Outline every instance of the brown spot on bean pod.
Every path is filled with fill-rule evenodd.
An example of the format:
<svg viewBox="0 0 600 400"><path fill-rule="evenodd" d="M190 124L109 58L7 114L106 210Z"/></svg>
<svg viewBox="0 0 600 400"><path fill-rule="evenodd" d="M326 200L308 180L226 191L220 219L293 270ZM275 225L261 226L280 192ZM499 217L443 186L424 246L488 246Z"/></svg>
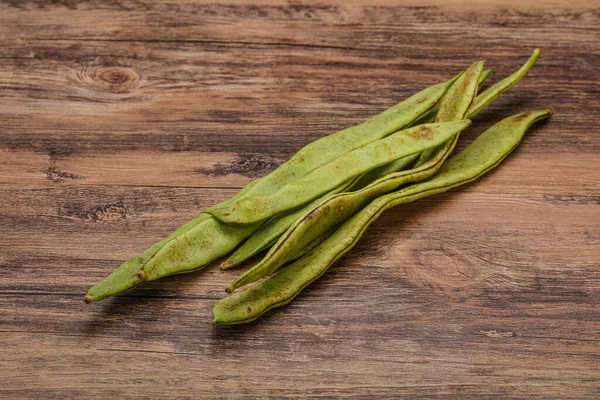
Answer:
<svg viewBox="0 0 600 400"><path fill-rule="evenodd" d="M421 126L416 130L414 132L410 133L410 136L418 140L429 140L433 139L433 131L434 130L429 127L425 126Z"/></svg>
<svg viewBox="0 0 600 400"><path fill-rule="evenodd" d="M529 112L524 112L517 116L513 119L513 122L516 123L520 122L526 119L530 116L531 113Z"/></svg>

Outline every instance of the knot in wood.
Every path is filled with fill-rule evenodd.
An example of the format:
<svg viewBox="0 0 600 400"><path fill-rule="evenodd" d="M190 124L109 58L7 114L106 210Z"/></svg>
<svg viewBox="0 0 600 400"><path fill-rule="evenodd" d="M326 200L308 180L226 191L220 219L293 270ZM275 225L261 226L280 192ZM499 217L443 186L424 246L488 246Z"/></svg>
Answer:
<svg viewBox="0 0 600 400"><path fill-rule="evenodd" d="M136 86L139 80L139 75L135 70L129 67L119 66L103 66L101 67L85 67L78 75L78 76L82 83L97 90L114 92L119 93L127 92Z"/></svg>
<svg viewBox="0 0 600 400"><path fill-rule="evenodd" d="M234 160L231 165L231 171L234 173L252 176L264 171L269 171L273 164L270 160L259 156L253 155L241 155L238 159Z"/></svg>

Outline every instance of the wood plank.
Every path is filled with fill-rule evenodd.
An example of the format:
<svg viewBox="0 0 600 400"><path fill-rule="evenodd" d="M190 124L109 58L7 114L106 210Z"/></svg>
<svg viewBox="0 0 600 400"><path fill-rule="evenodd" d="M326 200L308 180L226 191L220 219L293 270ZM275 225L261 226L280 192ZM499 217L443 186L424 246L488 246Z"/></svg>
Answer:
<svg viewBox="0 0 600 400"><path fill-rule="evenodd" d="M11 0L0 3L0 390L0 398L294 398L595 399L600 391L600 177L600 117L598 56L600 9L594 1L447 0L201 1L161 0L75 1ZM480 58L498 71L492 83L516 69L536 46L543 49L542 59L521 83L477 116L457 147L462 148L496 120L523 110L555 106L555 116L531 129L520 147L496 170L476 183L385 212L367 231L358 245L289 305L245 326L219 327L207 325L211 308L240 270L220 271L215 264L202 271L151 282L117 297L86 306L80 299L85 290L125 259L140 252L207 207L230 196L250 180L268 173L306 143L368 118L425 87L448 78Z"/></svg>
<svg viewBox="0 0 600 400"><path fill-rule="evenodd" d="M0 156L4 161L0 166L0 189L15 191L29 189L76 187L92 187L98 185L107 185L141 187L181 187L236 190L242 187L251 180L269 172L280 164L280 158L259 153L252 154L221 152L146 152L134 151L62 156L46 156L27 151L0 151ZM479 189L485 193L581 196L599 196L597 172L600 168L600 160L594 152L581 151L575 152L558 152L550 158L545 151L537 152L533 137L539 133L548 136L552 133L533 127L529 135L518 150L505 161L499 173L493 173ZM461 149L473 139L473 132L466 132L459 145ZM208 207L217 202L208 198L203 207Z"/></svg>

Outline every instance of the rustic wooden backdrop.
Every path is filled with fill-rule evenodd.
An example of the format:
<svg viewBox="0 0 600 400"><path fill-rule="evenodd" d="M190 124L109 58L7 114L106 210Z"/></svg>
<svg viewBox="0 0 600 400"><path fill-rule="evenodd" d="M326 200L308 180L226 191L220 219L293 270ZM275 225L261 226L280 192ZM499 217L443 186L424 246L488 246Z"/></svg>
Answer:
<svg viewBox="0 0 600 400"><path fill-rule="evenodd" d="M600 88L600 9L595 1L470 2L402 1L211 1L8 0L0 2L0 398L257 398L274 397L552 399L596 399L600 390ZM224 295L223 288L239 271L220 272L217 268L151 283L118 297L87 306L81 299L87 287L209 206L234 194L245 183L270 171L306 143L371 116L424 87L450 77L478 58L499 71L493 81L514 71L538 45L545 52L534 70L515 88L478 116L461 145L501 118L520 111L555 105L556 116L532 129L519 149L496 171L472 185L386 212L368 231L358 246L290 305L244 327L206 326L212 304Z"/></svg>

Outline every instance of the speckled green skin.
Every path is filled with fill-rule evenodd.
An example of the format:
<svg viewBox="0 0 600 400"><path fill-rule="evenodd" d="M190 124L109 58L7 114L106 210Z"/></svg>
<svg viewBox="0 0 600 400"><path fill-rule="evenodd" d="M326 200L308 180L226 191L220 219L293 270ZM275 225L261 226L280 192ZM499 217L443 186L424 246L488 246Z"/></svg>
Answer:
<svg viewBox="0 0 600 400"><path fill-rule="evenodd" d="M373 169L363 176L350 190L354 191L362 189L376 180L388 174L401 171L412 165L419 157L419 155L411 155L394 161L386 165ZM496 73L494 69L486 69L480 75L478 83L478 91L480 91L488 78ZM415 125L434 122L441 103L443 103L443 97L442 100L426 116L427 122L423 121L417 121Z"/></svg>
<svg viewBox="0 0 600 400"><path fill-rule="evenodd" d="M307 211L311 209L324 199L330 196L344 191L353 186L360 176L345 183L317 199L305 205L287 212L276 215L268 220L243 243L228 259L221 264L221 268L225 270L237 266L272 245L288 228L291 224Z"/></svg>
<svg viewBox="0 0 600 400"><path fill-rule="evenodd" d="M97 284L93 286L89 289L84 297L85 302L91 302L100 300L105 298L131 289L139 285L144 282L143 277L139 277L137 274L141 267L149 261L159 249L181 234L212 218L209 214L202 213L197 217L178 228L166 238L152 246L141 254L129 259L122 264L112 273ZM242 196L258 182L257 180L248 185L237 194L222 204L231 203Z"/></svg>
<svg viewBox="0 0 600 400"><path fill-rule="evenodd" d="M469 110L467 117L470 118L476 115L494 100L502 94L511 88L522 79L535 64L541 55L541 50L536 48L532 53L532 54L525 64L518 70L514 73L493 85L478 95L473 105Z"/></svg>
<svg viewBox="0 0 600 400"><path fill-rule="evenodd" d="M501 121L486 131L464 150L446 162L435 175L426 180L380 197L375 200L346 222L331 235L309 253L292 264L253 286L233 294L216 303L212 310L213 324L236 324L250 322L271 309L287 304L309 284L323 275L330 266L356 244L366 229L383 211L394 206L411 202L437 193L441 193L476 179L498 165L520 142L527 129L535 122L551 115L551 110L540 110L518 114Z"/></svg>
<svg viewBox="0 0 600 400"><path fill-rule="evenodd" d="M427 178L432 175L438 170L452 150L459 135L455 134L438 149L434 151L428 162L419 167L396 173L389 174L358 191L335 195L321 202L303 215L283 234L262 260L237 278L225 288L227 292L232 292L238 288L258 280L274 272L288 261L305 246L316 238L352 216L372 200L402 185L419 181ZM444 96L437 115L439 122L462 120L475 98L478 85L483 68L483 62L477 62L467 69L463 75L457 79Z"/></svg>
<svg viewBox="0 0 600 400"><path fill-rule="evenodd" d="M241 228L231 231L210 220L215 218L203 212L196 218L180 227L165 239L157 243L141 254L126 261L106 278L89 289L84 298L88 302L96 301L131 289L147 280L178 273L191 271L190 265L195 264L195 268L200 268L211 261L228 253L256 229ZM457 77L449 81L434 85L412 96L380 114L354 127L348 128L320 139L304 147L287 162L268 175L250 183L239 192L235 197L213 207L225 207L242 197L270 195L286 184L305 175L309 172L351 150L381 138L412 123L434 107ZM196 261L192 261L192 254L176 253L186 260L186 264L180 269L173 265L173 260L165 260L170 268L160 268L164 256L172 254L173 246L191 239L189 232L193 228L193 234L200 236L192 239L197 243L209 244L205 251L210 249L213 253L200 254L196 249L192 250L193 255L200 257ZM234 237L221 237L226 232L231 233ZM151 267L146 268L149 260ZM218 246L222 240L223 246Z"/></svg>
<svg viewBox="0 0 600 400"><path fill-rule="evenodd" d="M272 195L252 198L243 198L225 208L213 209L208 212L223 222L234 225L242 225L255 223L271 217L276 214L305 204L321 196L349 179L363 174L374 168L384 165L399 158L422 152L440 145L464 129L470 124L469 120L453 122L425 124L406 129L347 153L326 165L316 169L305 176L288 184Z"/></svg>

